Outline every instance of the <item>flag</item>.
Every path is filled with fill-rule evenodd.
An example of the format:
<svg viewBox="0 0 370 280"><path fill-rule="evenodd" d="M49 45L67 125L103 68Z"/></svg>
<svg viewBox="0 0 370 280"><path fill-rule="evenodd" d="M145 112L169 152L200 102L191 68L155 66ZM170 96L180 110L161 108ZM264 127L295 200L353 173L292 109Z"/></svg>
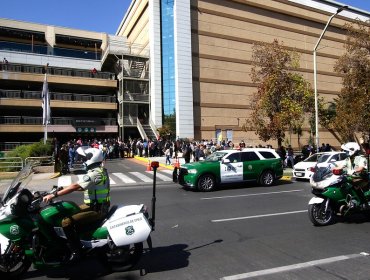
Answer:
<svg viewBox="0 0 370 280"><path fill-rule="evenodd" d="M43 125L49 124L51 119L50 116L50 96L48 86L47 78L46 73L45 75L42 92L42 99L43 117Z"/></svg>

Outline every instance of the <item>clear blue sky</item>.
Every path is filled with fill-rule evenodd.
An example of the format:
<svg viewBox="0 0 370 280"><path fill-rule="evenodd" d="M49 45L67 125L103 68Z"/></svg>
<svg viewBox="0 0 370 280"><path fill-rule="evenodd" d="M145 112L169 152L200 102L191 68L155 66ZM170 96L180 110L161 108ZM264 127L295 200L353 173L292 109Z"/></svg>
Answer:
<svg viewBox="0 0 370 280"><path fill-rule="evenodd" d="M0 18L5 18L37 23L73 28L92 31L103 32L114 34L122 20L132 0L63 0L59 1L55 0L1 0ZM370 12L370 0L336 0L339 2Z"/></svg>

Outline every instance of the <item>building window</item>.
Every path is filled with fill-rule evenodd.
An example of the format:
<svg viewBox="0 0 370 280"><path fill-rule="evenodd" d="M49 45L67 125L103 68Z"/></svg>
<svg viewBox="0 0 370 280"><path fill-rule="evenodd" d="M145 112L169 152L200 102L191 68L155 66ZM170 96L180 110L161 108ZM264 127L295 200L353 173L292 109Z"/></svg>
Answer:
<svg viewBox="0 0 370 280"><path fill-rule="evenodd" d="M175 115L176 117L175 107L176 103L175 96L175 76L174 53L174 19L173 15L174 1L168 0L161 0L161 14L162 54L162 60L163 74L162 76L163 94L162 98L163 102L163 115L164 124L168 125L172 128L176 128L175 119L176 121Z"/></svg>

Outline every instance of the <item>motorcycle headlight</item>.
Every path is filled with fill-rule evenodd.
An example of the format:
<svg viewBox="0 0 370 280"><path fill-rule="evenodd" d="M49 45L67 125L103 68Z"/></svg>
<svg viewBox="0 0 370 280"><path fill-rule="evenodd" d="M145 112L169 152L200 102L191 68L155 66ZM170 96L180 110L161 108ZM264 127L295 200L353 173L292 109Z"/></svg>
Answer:
<svg viewBox="0 0 370 280"><path fill-rule="evenodd" d="M188 170L188 173L191 174L196 174L197 172L197 170L195 169L192 169Z"/></svg>

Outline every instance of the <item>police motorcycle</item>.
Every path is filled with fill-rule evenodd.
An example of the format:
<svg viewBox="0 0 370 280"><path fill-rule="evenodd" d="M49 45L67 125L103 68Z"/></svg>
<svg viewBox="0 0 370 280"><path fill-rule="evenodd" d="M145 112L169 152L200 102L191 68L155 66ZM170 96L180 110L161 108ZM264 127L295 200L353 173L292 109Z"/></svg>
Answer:
<svg viewBox="0 0 370 280"><path fill-rule="evenodd" d="M334 223L337 215L346 216L358 212L369 211L370 190L362 191L364 190L354 188L354 180L358 179L358 175L355 174L349 175L342 169L335 168L335 166L331 164L326 164L322 165L318 164L314 169L314 173L310 180L310 184L312 187L312 192L315 196L309 201L308 210L309 220L316 226L325 226Z"/></svg>
<svg viewBox="0 0 370 280"><path fill-rule="evenodd" d="M61 221L64 217L74 215L80 211L79 206L74 202L55 199L47 203L43 202L44 196L55 192L55 187L49 192L41 192L37 191L33 193L26 187L31 177L32 167L28 164L20 172L7 189L0 203L0 279L11 279L18 278L24 274L32 264L35 269L39 269L63 266L71 253L66 245L66 237L61 226ZM150 250L152 246L150 234L154 230L155 218L155 172L159 162L152 162L152 167L154 171L153 184L152 215L150 219L146 205L141 204L137 205L116 205L112 206L104 219L94 224L83 232L79 232L83 258L91 257L97 257L113 271L123 271L131 269L139 260L143 253L143 242L147 241Z"/></svg>

